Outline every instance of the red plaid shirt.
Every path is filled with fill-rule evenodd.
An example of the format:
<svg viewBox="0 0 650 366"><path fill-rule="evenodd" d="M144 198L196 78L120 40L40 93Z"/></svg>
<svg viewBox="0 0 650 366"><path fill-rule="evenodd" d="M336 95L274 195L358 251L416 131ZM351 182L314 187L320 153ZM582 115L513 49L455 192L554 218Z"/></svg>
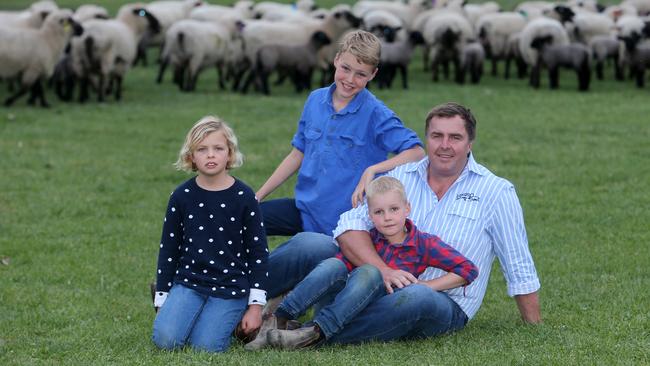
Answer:
<svg viewBox="0 0 650 366"><path fill-rule="evenodd" d="M406 222L407 236L402 244L390 244L374 227L370 232L372 241L378 254L389 267L406 271L417 277L429 267L436 267L463 277L469 285L478 275L478 269L473 262L449 245L445 243L437 236L419 231L409 218ZM339 252L336 257L344 262L350 272L356 267Z"/></svg>

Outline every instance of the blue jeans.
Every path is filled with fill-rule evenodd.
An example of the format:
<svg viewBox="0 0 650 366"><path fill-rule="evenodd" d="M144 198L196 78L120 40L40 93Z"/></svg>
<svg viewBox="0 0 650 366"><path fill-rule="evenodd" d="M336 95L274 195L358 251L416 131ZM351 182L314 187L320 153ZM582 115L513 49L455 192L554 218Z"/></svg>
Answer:
<svg viewBox="0 0 650 366"><path fill-rule="evenodd" d="M297 208L294 199L286 198L276 199L260 202L260 208L262 212L263 221L267 236L279 235L286 236L294 235L303 231L301 215L299 210Z"/></svg>
<svg viewBox="0 0 650 366"><path fill-rule="evenodd" d="M231 334L246 310L248 301L246 297L239 299L225 299L207 296L184 286L175 284L171 289L165 302L154 319L152 341L160 348L169 350L189 345L195 348L211 352L223 352L227 350L231 341Z"/></svg>
<svg viewBox="0 0 650 366"><path fill-rule="evenodd" d="M423 285L415 284L382 297L371 303L351 320L339 333L327 340L331 343L355 343L374 340L387 341L401 339L430 337L462 329L469 320L462 310L446 293L433 290ZM268 292L269 298L278 296L290 290L304 278L323 260L334 256L339 251L331 237L321 234L306 232L297 235L271 252L269 259L269 270L270 284Z"/></svg>
<svg viewBox="0 0 650 366"><path fill-rule="evenodd" d="M336 258L330 258L323 261L302 281L291 291L279 306L276 312L277 316L292 319L296 319L317 302L334 298L316 313L314 321L328 339L336 334L354 317L374 300L386 294L382 276L378 269L371 265L365 265L354 269L349 273L344 263Z"/></svg>
<svg viewBox="0 0 650 366"><path fill-rule="evenodd" d="M285 293L292 289L304 278L322 261L328 258L335 256L338 251L338 247L331 236L310 232L304 232L295 235L286 242L282 244L271 252L268 259L269 277L267 293L268 298L276 297Z"/></svg>

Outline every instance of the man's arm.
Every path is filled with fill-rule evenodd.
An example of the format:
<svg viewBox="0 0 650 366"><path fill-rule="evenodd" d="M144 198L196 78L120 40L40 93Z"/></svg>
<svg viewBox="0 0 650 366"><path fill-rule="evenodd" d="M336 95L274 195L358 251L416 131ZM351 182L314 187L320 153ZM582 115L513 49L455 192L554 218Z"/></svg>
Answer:
<svg viewBox="0 0 650 366"><path fill-rule="evenodd" d="M515 300L519 309L521 316L523 321L530 324L537 324L542 322L540 309L538 292L533 292L533 293L522 295L515 295Z"/></svg>
<svg viewBox="0 0 650 366"><path fill-rule="evenodd" d="M365 231L350 230L346 231L336 238L343 254L350 262L356 266L370 264L379 269L383 277L387 292L392 294L393 290L393 286L402 288L418 281L411 273L401 270L396 270L389 267L385 263L377 253L371 240L369 233Z"/></svg>

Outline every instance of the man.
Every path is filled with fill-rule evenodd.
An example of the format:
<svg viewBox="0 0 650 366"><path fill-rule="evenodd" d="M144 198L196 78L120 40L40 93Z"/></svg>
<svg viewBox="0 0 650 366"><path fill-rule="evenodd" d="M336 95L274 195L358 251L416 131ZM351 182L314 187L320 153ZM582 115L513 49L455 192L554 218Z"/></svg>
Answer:
<svg viewBox="0 0 650 366"><path fill-rule="evenodd" d="M389 340L428 337L462 329L478 310L484 297L494 257L498 257L507 283L508 294L514 297L523 320L528 323L541 323L538 295L540 284L528 246L521 208L513 184L496 176L474 160L471 150L475 137L476 120L468 109L456 103L446 103L432 109L426 119L425 129L426 133L427 157L418 162L401 165L388 173L402 182L412 206L410 218L421 230L437 235L475 263L479 269L479 276L471 285L446 291L438 291L419 283L409 272L389 268L375 252L368 233L372 225L368 218L366 204L342 214L334 234L344 255L355 265L372 264L380 270L389 294L371 304L346 325L342 331L328 341L332 343L353 343L372 340ZM284 246L283 253L276 254L276 261L291 251L294 257L293 264L298 265L298 257L308 256L295 246ZM418 279L425 281L442 276L445 272L435 268L428 268ZM282 268L277 276L297 278L304 268ZM313 243L325 253L328 241L314 236Z"/></svg>

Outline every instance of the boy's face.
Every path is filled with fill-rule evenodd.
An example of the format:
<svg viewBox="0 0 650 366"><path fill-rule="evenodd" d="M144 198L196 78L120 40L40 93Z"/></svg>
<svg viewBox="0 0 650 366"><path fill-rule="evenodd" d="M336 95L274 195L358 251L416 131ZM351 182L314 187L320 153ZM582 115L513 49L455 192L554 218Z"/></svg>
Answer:
<svg viewBox="0 0 650 366"><path fill-rule="evenodd" d="M396 239L400 242L403 241L405 234L404 230L406 219L410 212L410 206L397 191L389 191L389 192L378 194L368 200L368 209L370 218L377 230L393 243L392 239Z"/></svg>
<svg viewBox="0 0 650 366"><path fill-rule="evenodd" d="M334 78L336 85L335 93L337 97L346 100L352 99L358 93L365 88L368 82L373 79L378 69L368 64L359 63L354 55L348 52L343 52L335 57L334 64L336 70Z"/></svg>

